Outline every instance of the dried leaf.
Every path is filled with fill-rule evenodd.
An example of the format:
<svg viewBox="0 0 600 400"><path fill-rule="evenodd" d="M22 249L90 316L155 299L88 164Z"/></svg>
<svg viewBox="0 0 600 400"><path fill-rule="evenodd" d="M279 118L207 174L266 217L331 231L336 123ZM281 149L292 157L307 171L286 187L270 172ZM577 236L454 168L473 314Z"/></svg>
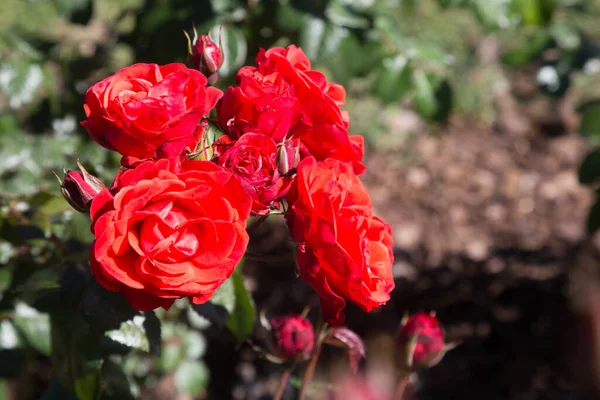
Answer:
<svg viewBox="0 0 600 400"><path fill-rule="evenodd" d="M350 366L354 373L357 373L359 363L362 358L366 358L366 352L364 344L361 338L353 331L345 327L339 327L331 330L325 340L325 343L336 346L346 348L348 353L349 362Z"/></svg>

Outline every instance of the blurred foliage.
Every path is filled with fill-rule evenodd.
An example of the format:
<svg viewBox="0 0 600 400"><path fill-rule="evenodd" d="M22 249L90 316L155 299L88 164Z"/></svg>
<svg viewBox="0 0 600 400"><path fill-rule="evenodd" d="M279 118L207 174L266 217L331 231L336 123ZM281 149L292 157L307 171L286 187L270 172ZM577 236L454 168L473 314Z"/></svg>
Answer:
<svg viewBox="0 0 600 400"><path fill-rule="evenodd" d="M597 146L600 142L600 46L600 0L134 0L4 0L0 2L0 354L0 399L8 387L3 380L28 373L22 366L34 354L53 358L53 377L43 398L116 399L138 398L170 375L178 392L200 397L209 382L209 368L201 361L207 345L201 331L212 324L229 329L240 344L253 331L255 310L239 269L209 304L190 307L186 301L178 301L168 312L138 313L119 297L94 284L86 262L91 238L88 217L73 212L62 198L51 170L74 167L76 152L89 170L109 183L119 166L118 156L95 145L77 123L84 118L82 103L88 86L133 62L185 62L186 41L182 31L196 25L199 32L221 33L226 57L218 85L223 88L232 83L238 67L251 63L260 48L296 44L302 47L314 64L347 89L353 131L364 134L370 146L394 148L388 129L400 108L411 110L434 125L444 124L453 113L489 123L496 112L496 89L509 79L511 71L537 70L533 78L541 91L557 98L574 89L581 100L581 131ZM581 165L580 181L596 188L600 175L600 153L596 147ZM43 394L20 378L18 398L38 398ZM483 54L481 44L490 39L499 46L499 62ZM592 232L600 226L600 201L592 207L588 226Z"/></svg>

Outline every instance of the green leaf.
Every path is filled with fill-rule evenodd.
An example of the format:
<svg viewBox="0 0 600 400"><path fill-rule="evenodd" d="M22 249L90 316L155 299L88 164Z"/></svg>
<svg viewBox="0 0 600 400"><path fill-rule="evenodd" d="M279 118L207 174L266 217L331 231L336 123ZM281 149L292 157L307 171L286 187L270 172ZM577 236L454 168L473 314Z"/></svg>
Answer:
<svg viewBox="0 0 600 400"><path fill-rule="evenodd" d="M590 137L596 144L600 143L600 100L594 100L596 101L589 102L581 106L578 110L581 116L580 125L580 132L583 136Z"/></svg>
<svg viewBox="0 0 600 400"><path fill-rule="evenodd" d="M406 57L399 55L394 58L385 59L374 86L375 94L385 103L389 103L397 101L401 99L411 87L411 70L410 65Z"/></svg>
<svg viewBox="0 0 600 400"><path fill-rule="evenodd" d="M423 70L416 70L413 76L413 81L415 89L414 102L415 111L425 118L431 121L445 122L447 119L451 110L453 97L451 87L447 80L439 78L435 75L427 75Z"/></svg>
<svg viewBox="0 0 600 400"><path fill-rule="evenodd" d="M431 119L437 113L438 105L435 96L435 91L425 73L421 70L416 70L413 76L415 90L414 105L416 112L427 119Z"/></svg>
<svg viewBox="0 0 600 400"><path fill-rule="evenodd" d="M225 13L232 10L237 6L239 5L238 1L234 0L210 0L211 5L214 12L219 14L221 13Z"/></svg>
<svg viewBox="0 0 600 400"><path fill-rule="evenodd" d="M131 320L122 322L118 329L105 332L105 335L114 341L131 348L140 349L147 352L150 350L150 346L146 331L144 328L145 316L137 315Z"/></svg>
<svg viewBox="0 0 600 400"><path fill-rule="evenodd" d="M18 302L15 307L15 316L13 321L18 330L25 336L27 343L43 354L48 355L50 354L50 323L48 315L40 312L24 303Z"/></svg>
<svg viewBox="0 0 600 400"><path fill-rule="evenodd" d="M352 12L342 4L337 1L332 1L325 12L325 14L334 24L345 27L355 29L365 29L369 27L369 22L367 18L363 17Z"/></svg>
<svg viewBox="0 0 600 400"><path fill-rule="evenodd" d="M517 47L507 50L502 56L502 61L509 65L517 67L522 66L530 62L540 55L547 46L550 39L550 36L547 30L543 30L535 27L534 30L525 30L522 35L524 36L522 41L516 41L513 43L520 43Z"/></svg>
<svg viewBox="0 0 600 400"><path fill-rule="evenodd" d="M276 8L277 15L274 21L277 27L285 31L300 31L305 23L305 20L318 20L324 25L324 21L320 19L314 18L308 14L300 12L288 3L280 3ZM299 43L309 58L314 58L308 55L307 50L302 43Z"/></svg>
<svg viewBox="0 0 600 400"><path fill-rule="evenodd" d="M575 28L568 24L564 22L556 22L551 26L550 31L554 39L559 47L564 50L569 51L573 51L580 47L581 43L581 38L579 34Z"/></svg>
<svg viewBox="0 0 600 400"><path fill-rule="evenodd" d="M143 323L143 327L146 333L147 338L149 343L149 351L157 355L159 355L161 351L161 322L153 311L149 311L144 313L145 319Z"/></svg>
<svg viewBox="0 0 600 400"><path fill-rule="evenodd" d="M316 17L307 16L301 29L300 32L299 44L309 59L314 60L318 58L321 48L324 43L324 38L326 30L326 24L324 20Z"/></svg>
<svg viewBox="0 0 600 400"><path fill-rule="evenodd" d="M246 59L247 51L247 42L242 32L237 28L225 25L219 25L214 27L209 31L210 36L218 42L219 34L221 35L224 57L224 61L219 71L219 75L228 76L235 74L244 63Z"/></svg>
<svg viewBox="0 0 600 400"><path fill-rule="evenodd" d="M0 350L9 350L18 348L22 345L17 331L11 321L5 319L5 320L0 321Z"/></svg>
<svg viewBox="0 0 600 400"><path fill-rule="evenodd" d="M188 322L192 327L201 330L208 328L211 324L210 320L196 312L193 307L187 307L186 314Z"/></svg>
<svg viewBox="0 0 600 400"><path fill-rule="evenodd" d="M517 19L515 13L511 10L510 1L504 0L472 0L472 6L475 12L475 14L485 27L490 29L495 28L507 28L513 26Z"/></svg>
<svg viewBox="0 0 600 400"><path fill-rule="evenodd" d="M35 302L42 294L61 290L61 285L60 280L65 271L64 266L53 265L33 272L23 285L19 285L15 290L20 293L21 293L20 298L30 304Z"/></svg>
<svg viewBox="0 0 600 400"><path fill-rule="evenodd" d="M235 294L232 279L230 278L224 282L217 290L209 302L202 304L192 304L191 308L201 316L204 317L219 327L223 327L229 316L232 312L235 306Z"/></svg>
<svg viewBox="0 0 600 400"><path fill-rule="evenodd" d="M227 320L226 325L236 337L239 343L243 343L252 332L254 328L254 324L256 316L256 312L253 300L250 294L244 284L243 277L240 272L236 271L230 279L234 282L233 283L235 294L235 308Z"/></svg>
<svg viewBox="0 0 600 400"><path fill-rule="evenodd" d="M450 59L444 51L437 45L433 43L422 41L407 41L408 45L404 52L409 58L423 61L431 65L444 65L449 63L448 60Z"/></svg>
<svg viewBox="0 0 600 400"><path fill-rule="evenodd" d="M580 167L578 174L579 178L579 182L583 184L592 184L600 178L600 150L594 150L587 154L587 155Z"/></svg>
<svg viewBox="0 0 600 400"><path fill-rule="evenodd" d="M181 363L175 372L174 377L175 385L179 392L192 396L196 396L207 386L209 378L209 371L204 363L197 361L190 361L188 360Z"/></svg>
<svg viewBox="0 0 600 400"><path fill-rule="evenodd" d="M98 372L93 372L75 381L75 392L79 400L95 400L98 388L99 378Z"/></svg>
<svg viewBox="0 0 600 400"><path fill-rule="evenodd" d="M85 318L89 321L92 326L98 330L103 331L118 329L122 322L132 319L138 312L132 308L128 301L120 294L115 292L111 292L105 289L94 280L90 284L84 293L80 307Z"/></svg>
<svg viewBox="0 0 600 400"><path fill-rule="evenodd" d="M0 300L5 290L9 288L12 281L12 276L13 274L11 269L5 266L0 268ZM0 240L0 264L6 265L14 253L14 247L8 242Z"/></svg>
<svg viewBox="0 0 600 400"><path fill-rule="evenodd" d="M523 20L526 25L543 25L550 21L555 8L555 0L513 0L513 4L515 8L520 14Z"/></svg>
<svg viewBox="0 0 600 400"><path fill-rule="evenodd" d="M135 398L132 393L131 387L131 383L123 371L121 364L122 364L122 360L117 357L112 357L103 361L100 373L100 378L101 386L98 400L134 400Z"/></svg>
<svg viewBox="0 0 600 400"><path fill-rule="evenodd" d="M0 65L0 89L7 98L10 108L17 109L39 100L40 96L38 94L43 85L43 71L41 65L23 60L14 59Z"/></svg>

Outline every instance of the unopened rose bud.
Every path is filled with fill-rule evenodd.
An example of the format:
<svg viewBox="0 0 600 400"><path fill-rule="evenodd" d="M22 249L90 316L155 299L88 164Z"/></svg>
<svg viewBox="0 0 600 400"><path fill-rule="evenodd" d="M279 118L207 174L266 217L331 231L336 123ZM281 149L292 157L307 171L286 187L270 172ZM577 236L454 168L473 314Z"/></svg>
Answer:
<svg viewBox="0 0 600 400"><path fill-rule="evenodd" d="M94 198L106 186L98 178L90 174L83 166L78 159L77 162L81 172L70 170L65 172L64 180L62 180L57 176L63 196L74 209L82 213L89 212L91 203Z"/></svg>
<svg viewBox="0 0 600 400"><path fill-rule="evenodd" d="M194 26L194 36L192 40L185 32L188 42L188 64L191 68L195 68L208 77L209 83L213 84L216 83L217 76L217 72L222 65L224 60L224 54L220 39L218 45L213 41L209 35L201 35L199 36Z"/></svg>
<svg viewBox="0 0 600 400"><path fill-rule="evenodd" d="M405 366L410 368L419 367L429 367L433 366L439 362L450 347L444 341L444 334L434 313L428 314L423 312L419 312L404 319L397 335L397 343L402 355L400 362Z"/></svg>
<svg viewBox="0 0 600 400"><path fill-rule="evenodd" d="M300 315L291 315L275 318L271 320L273 346L277 356L286 359L307 358L313 350L315 338L314 337L314 329L311 323Z"/></svg>
<svg viewBox="0 0 600 400"><path fill-rule="evenodd" d="M287 175L292 169L296 168L299 162L299 148L290 140L282 143L278 146L277 163L278 171L283 175Z"/></svg>

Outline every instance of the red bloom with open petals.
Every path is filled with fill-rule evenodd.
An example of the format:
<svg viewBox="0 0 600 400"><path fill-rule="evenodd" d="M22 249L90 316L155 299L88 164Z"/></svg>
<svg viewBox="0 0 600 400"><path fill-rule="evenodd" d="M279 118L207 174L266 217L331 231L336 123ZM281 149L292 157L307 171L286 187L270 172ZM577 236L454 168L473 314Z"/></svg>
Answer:
<svg viewBox="0 0 600 400"><path fill-rule="evenodd" d="M394 287L392 272L393 261L391 227L373 214L367 190L348 164L331 158L318 163L312 156L300 162L297 171L297 178L288 195L288 200L291 206L287 218L291 233L298 244L297 260L301 275L318 293L325 320L333 325L340 325L344 320L343 310L348 299L367 312L384 304L390 299L389 294Z"/></svg>
<svg viewBox="0 0 600 400"><path fill-rule="evenodd" d="M294 88L290 85L277 73L265 75L261 74L252 67L242 67L237 74L237 85L226 90L222 100L217 106L217 113L220 124L224 127L232 138L237 138L245 133L258 131L270 137L277 143L281 142L289 133L292 128L298 124L301 116L301 111L297 99L294 94Z"/></svg>
<svg viewBox="0 0 600 400"><path fill-rule="evenodd" d="M202 117L207 115L222 95L222 91L211 87L207 88L207 78L198 71L189 69L184 64L171 64L160 66L153 64L134 64L95 84L86 91L84 108L87 119L81 123L95 140L104 147L118 152L125 156L130 156L142 159L155 157L159 148L162 155L175 158L187 147L194 147L194 135L197 126Z"/></svg>
<svg viewBox="0 0 600 400"><path fill-rule="evenodd" d="M363 137L348 135L348 115L339 108L345 101L345 90L341 85L329 83L323 74L310 68L310 62L301 49L292 45L285 49L280 47L263 50L257 55L257 67L243 67L238 73L236 87L230 87L217 107L217 113L220 123L234 140L248 131L259 131L269 136L277 143L287 138L299 141L302 158L312 156L321 161L327 158L333 158L351 164L356 174L362 173L365 168L361 162L364 152Z"/></svg>
<svg viewBox="0 0 600 400"><path fill-rule="evenodd" d="M276 206L276 202L286 194L292 182L290 177L281 176L277 165L278 149L275 143L270 137L257 133L247 133L229 147L218 159L220 164L235 174L253 200L252 210L254 214L261 215L267 214L272 206Z"/></svg>
<svg viewBox="0 0 600 400"><path fill-rule="evenodd" d="M94 198L91 208L92 228L95 238L91 251L91 267L96 280L108 290L121 292L135 309L145 311L161 307L168 308L176 298L189 297L193 303L203 303L210 299L216 290L233 272L246 250L248 238L245 228L251 205L251 200L232 173L213 163L204 161L187 161L182 165L177 161L162 159L139 162L136 167L118 174L111 190L105 189Z"/></svg>
<svg viewBox="0 0 600 400"><path fill-rule="evenodd" d="M266 50L261 50L257 57L257 70L264 75L279 73L287 83L293 85L303 113L302 123L294 129L293 136L299 137L307 155L313 156L319 161L332 158L353 164L354 172L358 174L363 172L365 168L361 162L364 152L362 137L348 136L348 115L339 108L345 103L345 90L342 86L335 83L328 83L326 77L321 72L311 69L311 63L302 50L294 45L290 45L286 48L277 47Z"/></svg>

